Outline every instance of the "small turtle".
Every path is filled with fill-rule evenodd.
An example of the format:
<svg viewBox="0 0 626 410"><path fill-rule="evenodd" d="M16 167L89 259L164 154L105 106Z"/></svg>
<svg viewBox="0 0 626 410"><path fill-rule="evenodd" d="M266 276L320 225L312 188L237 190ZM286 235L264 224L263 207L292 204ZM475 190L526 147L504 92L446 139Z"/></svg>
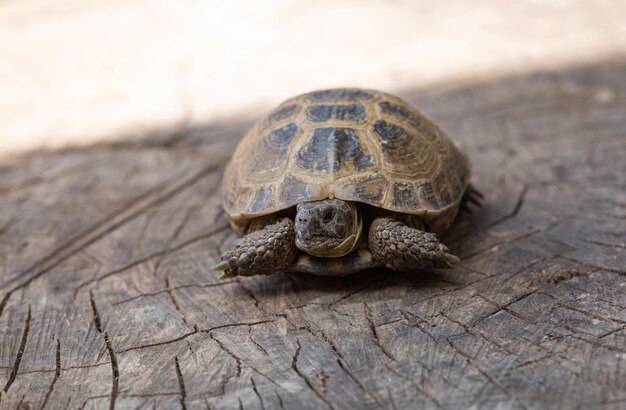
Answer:
<svg viewBox="0 0 626 410"><path fill-rule="evenodd" d="M244 236L234 242L234 247L221 255L222 262L213 268L224 271L224 277L269 274L279 271L289 271L338 276L380 266L402 271L410 271L422 268L447 268L459 261L436 237L448 229L456 216L464 198L476 201L478 193L469 184L470 169L468 159L436 125L408 103L394 96L379 91L360 89L329 89L304 94L286 101L257 123L240 142L226 170L223 182L224 208L234 229Z"/></svg>

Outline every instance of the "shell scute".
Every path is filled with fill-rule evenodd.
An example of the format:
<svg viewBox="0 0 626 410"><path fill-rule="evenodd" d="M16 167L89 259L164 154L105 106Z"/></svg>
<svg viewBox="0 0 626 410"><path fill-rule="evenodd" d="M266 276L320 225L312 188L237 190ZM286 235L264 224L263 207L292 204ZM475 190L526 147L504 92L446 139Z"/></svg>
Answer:
<svg viewBox="0 0 626 410"><path fill-rule="evenodd" d="M255 181L262 182L281 177L285 172L286 163L292 141L301 130L295 123L289 123L280 127L259 134L259 140L255 147L254 152L246 156L244 163L242 163L242 172L248 175L247 180L251 182Z"/></svg>
<svg viewBox="0 0 626 410"><path fill-rule="evenodd" d="M359 142L357 132L351 128L344 128L327 127L315 129L312 137L297 153L295 159L297 165L303 169L316 173L332 174L346 168L346 171L351 168L360 171L372 165L373 161L372 156L367 154ZM342 155L331 157L328 152L341 152Z"/></svg>
<svg viewBox="0 0 626 410"><path fill-rule="evenodd" d="M418 187L417 192L417 196L420 200L420 203L427 205L427 209L438 209L439 205L432 186L431 182L426 182Z"/></svg>
<svg viewBox="0 0 626 410"><path fill-rule="evenodd" d="M419 128L422 122L419 116L412 111L398 104L393 103L388 101L382 101L378 104L382 112L388 114L392 115L395 119L399 121L406 122L415 128Z"/></svg>
<svg viewBox="0 0 626 410"><path fill-rule="evenodd" d="M300 111L302 107L298 104L291 104L282 106L268 115L268 124L273 124L280 121L291 117L296 114Z"/></svg>
<svg viewBox="0 0 626 410"><path fill-rule="evenodd" d="M308 182L289 175L286 175L282 182L280 192L280 202L294 204L308 200L311 195L311 187Z"/></svg>
<svg viewBox="0 0 626 410"><path fill-rule="evenodd" d="M384 159L385 160L383 166L389 175L396 178L413 180L427 178L440 166L439 157L436 152L436 149L422 139L416 137L401 126L382 120L378 120L374 125L374 131L379 137L381 141L380 149Z"/></svg>
<svg viewBox="0 0 626 410"><path fill-rule="evenodd" d="M341 104L319 105L314 105L308 108L306 112L308 120L314 122L326 122L331 120L353 123L357 123L362 122L366 119L367 115L365 108L361 105L352 103L354 104Z"/></svg>
<svg viewBox="0 0 626 410"><path fill-rule="evenodd" d="M343 99L354 100L371 100L375 98L375 93L368 90L358 89L330 89L326 90L321 90L312 92L304 95L307 99L314 101L335 101Z"/></svg>
<svg viewBox="0 0 626 410"><path fill-rule="evenodd" d="M423 209L418 198L417 198L414 185L412 183L404 182L395 182L393 185L393 198L392 202L395 207L400 208L408 208L418 210Z"/></svg>
<svg viewBox="0 0 626 410"><path fill-rule="evenodd" d="M264 186L254 193L250 206L248 207L252 213L261 212L265 209L272 208L274 203L274 187L270 185L271 186Z"/></svg>

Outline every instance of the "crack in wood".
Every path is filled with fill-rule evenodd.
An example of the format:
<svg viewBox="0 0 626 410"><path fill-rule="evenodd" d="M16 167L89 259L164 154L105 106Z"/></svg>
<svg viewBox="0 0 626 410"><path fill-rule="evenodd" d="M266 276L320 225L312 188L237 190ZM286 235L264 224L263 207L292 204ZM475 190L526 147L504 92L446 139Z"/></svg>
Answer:
<svg viewBox="0 0 626 410"><path fill-rule="evenodd" d="M55 361L56 361L56 365L54 377L49 387L43 402L40 408L40 410L44 409L54 389L54 387L61 373L61 351L60 340L57 338Z"/></svg>
<svg viewBox="0 0 626 410"><path fill-rule="evenodd" d="M176 374L179 386L180 397L180 401L182 409L186 410L186 391L183 374L182 373L180 368L179 361L177 356L175 356L175 366Z"/></svg>
<svg viewBox="0 0 626 410"><path fill-rule="evenodd" d="M500 282L503 284L511 280L516 277L520 274L526 272L530 270L535 266L544 261L545 259L544 257L540 257L538 258L533 260L527 265L520 269L519 269L511 274L510 274L504 279Z"/></svg>
<svg viewBox="0 0 626 410"><path fill-rule="evenodd" d="M13 223L15 222L14 219L11 219L7 221L7 222L0 226L0 236L1 236L6 232L7 232Z"/></svg>
<svg viewBox="0 0 626 410"><path fill-rule="evenodd" d="M525 293L510 301L503 305L501 305L479 293L476 293L476 295L488 303L496 307L497 309L496 311L479 320L473 324L473 326L485 320L490 318L503 311L505 311L511 315L523 321L527 324L533 324L535 323L532 319L518 313L508 308L511 305L518 302L531 295L536 293L536 291L530 291L532 292Z"/></svg>
<svg viewBox="0 0 626 410"><path fill-rule="evenodd" d="M298 339L296 338L297 347L294 354L292 358L291 367L296 374L303 380L308 387L326 406L332 410L334 407L330 401L319 391L314 387L310 380L306 377L302 373L298 368L297 364L299 355L301 350L301 345Z"/></svg>
<svg viewBox="0 0 626 410"><path fill-rule="evenodd" d="M261 303L251 290L246 287L240 277L236 277L236 281L239 285L239 288L243 290L243 291L246 295L247 296L253 300L254 305L258 310L264 314L268 314L261 305Z"/></svg>
<svg viewBox="0 0 626 410"><path fill-rule="evenodd" d="M625 326L619 327L613 330L606 332L606 333L599 336L598 335L598 339L602 339L612 335L618 332L622 331L626 329L626 324Z"/></svg>
<svg viewBox="0 0 626 410"><path fill-rule="evenodd" d="M270 357L270 355L268 351L259 343L258 343L254 337L251 332L252 327L249 327L248 330L249 337L251 342L261 351L267 356Z"/></svg>
<svg viewBox="0 0 626 410"><path fill-rule="evenodd" d="M517 198L515 204L510 212L503 216L488 224L479 228L481 232L486 232L495 227L515 217L520 211L522 207L527 193L529 188L525 184L520 191ZM469 236L477 232L477 230L473 230L471 231L459 236L449 243L451 245L455 244L465 239Z"/></svg>
<svg viewBox="0 0 626 410"><path fill-rule="evenodd" d="M10 291L5 294L0 302L0 316L1 316L4 310L4 309L8 302L12 294L12 292Z"/></svg>
<svg viewBox="0 0 626 410"><path fill-rule="evenodd" d="M179 314L182 320L185 324L186 325L188 325L188 322L186 316L172 290L171 289L169 280L169 276L170 275L166 274L164 280L166 289L170 289L167 292L176 310Z"/></svg>
<svg viewBox="0 0 626 410"><path fill-rule="evenodd" d="M428 392L417 383L413 380L401 372L393 368L389 363L385 364L386 368L399 377L408 382L415 388L418 393L425 397L432 402L436 406L434 407L442 409L444 408L440 402L430 393Z"/></svg>
<svg viewBox="0 0 626 410"><path fill-rule="evenodd" d="M201 329L200 332L205 333L210 333L216 330L233 327L237 327L246 326L250 327L269 323L273 323L277 320L273 319L265 319L267 320L262 320L251 322L232 323L214 326L207 329Z"/></svg>
<svg viewBox="0 0 626 410"><path fill-rule="evenodd" d="M421 321L423 322L416 323L412 325L410 323L407 323L407 326L410 326L416 328L428 337L437 345L439 345L439 344L438 340L434 337L435 336L420 325L423 323L428 323L425 321ZM403 310L402 314L404 315L405 312ZM408 322L408 318L407 317L407 322Z"/></svg>
<svg viewBox="0 0 626 410"><path fill-rule="evenodd" d="M496 249L502 245L528 238L544 231L545 230L549 230L554 225L552 225L545 229L534 229L524 234L515 237L511 237L477 250L465 255L460 256L461 260L466 261L470 259L485 253L492 250Z"/></svg>
<svg viewBox="0 0 626 410"><path fill-rule="evenodd" d="M31 307L29 304L27 316L25 322L23 331L19 347L13 366L10 372L9 377L3 389L6 394L15 380L17 376L28 338L29 331L30 327L31 315Z"/></svg>
<svg viewBox="0 0 626 410"><path fill-rule="evenodd" d="M214 287L219 287L238 283L237 279L229 280L217 283L203 284L189 284L172 287L149 293L142 293L129 298L118 301L111 304L113 306L119 305L130 302L137 299L145 297L150 297L155 296L172 291L183 289L192 288L206 289Z"/></svg>
<svg viewBox="0 0 626 410"><path fill-rule="evenodd" d="M152 343L150 343L138 346L134 346L117 351L120 353L124 353L135 350L154 347L159 346L171 344L185 339L200 332L196 329L192 331L184 334L174 338Z"/></svg>
<svg viewBox="0 0 626 410"><path fill-rule="evenodd" d="M26 283L19 284L14 290L29 283L37 277L45 273L79 251L80 250L72 251L68 254L64 254L65 250L74 248L77 243L99 229L104 227L117 217L140 202L165 188L173 179L169 178L160 182L151 188L135 197L85 229L74 236L59 246L55 248L42 258L18 274L12 279L6 282L4 286L7 286L32 272L39 267L56 258L53 262L28 279ZM105 230L102 234L109 233Z"/></svg>
<svg viewBox="0 0 626 410"><path fill-rule="evenodd" d="M235 361L236 365L236 369L235 374L221 381L219 390L224 394L225 392L226 386L230 380L240 378L242 371L242 362L240 358L233 352L229 349L216 337L209 333L210 338L219 346L219 348Z"/></svg>
<svg viewBox="0 0 626 410"><path fill-rule="evenodd" d="M602 266L583 261L571 257L567 257L562 255L558 255L557 258L563 259L572 262L574 262L586 267L591 268L598 270L602 270L611 272L616 273L622 275L626 275L626 270L621 270L604 266Z"/></svg>
<svg viewBox="0 0 626 410"><path fill-rule="evenodd" d="M81 406L80 407L81 410L85 408L87 404L88 401L93 400L101 399L111 397L108 395L93 395L95 396L90 396L84 399L84 400Z"/></svg>
<svg viewBox="0 0 626 410"><path fill-rule="evenodd" d="M251 379L252 388L255 394L258 398L260 402L262 410L265 410L265 407L263 399L259 392L255 381L254 380L254 379L251 375L250 381Z"/></svg>
<svg viewBox="0 0 626 410"><path fill-rule="evenodd" d="M350 369L347 364L343 355L330 337L322 330L320 330L319 334L324 342L326 342L331 349L335 354L338 365L347 376L367 395L375 402L382 406L378 399L373 395L354 374ZM302 328L298 330L303 330L315 338L319 338L318 334L311 330L310 326Z"/></svg>
<svg viewBox="0 0 626 410"><path fill-rule="evenodd" d="M277 397L279 402L280 408L284 410L285 409L282 397L280 395L277 390L275 393Z"/></svg>
<svg viewBox="0 0 626 410"><path fill-rule="evenodd" d="M614 249L617 248L622 249L626 249L626 244L620 243L609 243L596 240L592 240L584 238L582 238L583 241L588 243L610 248Z"/></svg>
<svg viewBox="0 0 626 410"><path fill-rule="evenodd" d="M507 349L502 348L500 345L484 335L480 332L477 334L467 325L456 320L448 316L442 311L441 315L464 329L462 333L458 333L445 336L445 339L449 347L452 347L453 351L461 355L466 361L468 365L474 368L486 378L493 385L497 387L514 400L518 401L518 399L509 394L505 388L497 383L497 379L505 374L514 364L519 357L519 355ZM502 369L497 377L493 376L479 367L474 361L474 359L452 343L450 339L466 335L469 335L473 337L478 337L490 344L491 344L507 352L512 354L512 356L508 363ZM483 385L480 390L476 397L477 402L484 389L485 385ZM481 407L484 403L480 402L477 407Z"/></svg>
<svg viewBox="0 0 626 410"><path fill-rule="evenodd" d="M528 191L528 186L524 185L518 195L518 197L514 207L513 207L512 211L503 217L489 224L482 229L485 231L487 231L500 224L516 216L520 211L524 203L525 197Z"/></svg>
<svg viewBox="0 0 626 410"><path fill-rule="evenodd" d="M381 351L383 354L393 362L397 362L396 358L381 342L376 329L376 326L372 318L372 314L371 309L367 303L364 303L365 312L365 316L369 324L370 329L374 343Z"/></svg>
<svg viewBox="0 0 626 410"><path fill-rule="evenodd" d="M359 388L362 391L376 403L382 407L382 405L378 399L366 387L354 374L348 367L343 358L337 357L337 363L341 369Z"/></svg>
<svg viewBox="0 0 626 410"><path fill-rule="evenodd" d="M624 325L626 321L615 318L614 317L597 315L593 313L562 302L557 300L557 306L573 311L580 313L584 315L592 318L599 321L608 322L612 322Z"/></svg>
<svg viewBox="0 0 626 410"><path fill-rule="evenodd" d="M190 207L183 215L180 222L176 227L171 237L167 241L161 255L160 254L154 266L153 273L156 277L161 264L170 253L169 251L172 245L178 238L180 234L186 226L193 212L198 212L199 206L197 205ZM217 188L215 188L208 191L205 198L209 197L214 194Z"/></svg>
<svg viewBox="0 0 626 410"><path fill-rule="evenodd" d="M464 329L464 332L457 334L449 335L449 337L462 336L468 334L474 337L480 338L492 345L509 353L514 356L518 356L516 352L511 351L505 347L484 335L481 331L476 332L472 330L476 325L484 319L480 319L473 323L468 325L456 320L442 312L441 311L441 316L442 316ZM486 317L492 317L495 313L491 313ZM500 308L496 313L502 311L504 311Z"/></svg>
<svg viewBox="0 0 626 410"><path fill-rule="evenodd" d="M80 365L64 367L61 367L60 370L62 372L73 370L95 368L101 366L107 366L111 365L111 362L104 362L91 365ZM56 368L53 369L38 369L26 370L20 371L20 374L43 373L56 373ZM1 369L11 370L12 366L0 366L0 370Z"/></svg>
<svg viewBox="0 0 626 410"><path fill-rule="evenodd" d="M352 291L347 293L341 297L332 302L327 305L330 307L332 307L349 298L363 291L368 288L375 283L376 283L377 279L378 278L374 277L373 278L369 280L363 285Z"/></svg>
<svg viewBox="0 0 626 410"><path fill-rule="evenodd" d="M90 294L90 301L93 313L94 321L97 330L103 337L106 349L107 350L111 361L112 377L112 385L110 397L110 403L109 408L112 410L115 408L115 403L117 398L119 387L119 372L117 358L116 354L113 348L107 332L103 331L100 314L99 314L93 293L90 289L89 296Z"/></svg>
<svg viewBox="0 0 626 410"><path fill-rule="evenodd" d="M133 261L121 267L101 275L95 278L82 283L76 286L74 292L74 298L81 289L92 284L103 280L127 271L134 267L146 262L152 259L177 252L197 242L208 239L217 234L229 228L228 225L223 225L206 233L199 235L184 242L175 247L172 248L165 251L160 251Z"/></svg>
<svg viewBox="0 0 626 410"><path fill-rule="evenodd" d="M484 370L476 363L474 358L466 353L461 349L456 346L450 339L463 335L465 333L458 335L451 335L444 338L448 343L451 348L465 359L469 366L476 370L493 386L494 386L504 393L506 396L516 401L522 408L526 408L512 393L501 384L488 372ZM476 395L477 402L480 398L480 395ZM477 406L480 407L480 404Z"/></svg>
<svg viewBox="0 0 626 410"><path fill-rule="evenodd" d="M108 235L154 206L164 203L177 195L220 167L216 165L210 165L193 175L164 194L149 202L145 205L114 223L109 223L119 215L123 215L125 211L144 199L151 196L153 192L159 192L162 188L169 180L158 184L153 188L136 198L128 205L120 208L107 217L102 219L73 238L54 250L42 259L31 266L5 283L5 286L18 280L49 260L53 261L7 292L9 295L15 291L28 285L36 279L47 273L71 257ZM103 227L102 231L92 236L89 235L97 231ZM67 248L68 252L64 252Z"/></svg>
<svg viewBox="0 0 626 410"><path fill-rule="evenodd" d="M176 343L189 337L201 333L206 333L210 334L214 331L227 328L246 326L253 326L275 322L274 318L267 320L263 320L252 322L232 323L220 325L205 329L201 329L196 326L195 325L193 330L189 332L173 338L162 341L150 343L138 346L134 346L120 350L119 353L125 353L134 350L148 348Z"/></svg>

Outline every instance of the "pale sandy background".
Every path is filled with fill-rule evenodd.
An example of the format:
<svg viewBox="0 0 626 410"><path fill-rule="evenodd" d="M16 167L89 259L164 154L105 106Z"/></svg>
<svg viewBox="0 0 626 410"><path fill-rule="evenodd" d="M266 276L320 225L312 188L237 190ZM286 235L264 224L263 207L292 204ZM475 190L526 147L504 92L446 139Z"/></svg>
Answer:
<svg viewBox="0 0 626 410"><path fill-rule="evenodd" d="M292 95L320 87L361 86L396 92L415 87L441 86L460 81L570 65L626 56L626 1L610 0L496 1L421 1L237 1L57 0L0 0L0 157L38 148L54 148L139 135L164 127L184 126L245 117L256 117L272 105Z"/></svg>

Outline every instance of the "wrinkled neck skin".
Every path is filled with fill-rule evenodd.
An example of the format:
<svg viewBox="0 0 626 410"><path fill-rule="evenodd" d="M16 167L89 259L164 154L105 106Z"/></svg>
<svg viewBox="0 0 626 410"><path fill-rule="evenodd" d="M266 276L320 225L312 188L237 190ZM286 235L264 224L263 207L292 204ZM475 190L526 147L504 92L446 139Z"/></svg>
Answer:
<svg viewBox="0 0 626 410"><path fill-rule="evenodd" d="M362 233L362 217L356 205L352 202L335 199L328 199L320 201L301 203L297 205L297 214L295 220L296 246L303 251L311 255L321 257L340 257L346 255L358 248Z"/></svg>

